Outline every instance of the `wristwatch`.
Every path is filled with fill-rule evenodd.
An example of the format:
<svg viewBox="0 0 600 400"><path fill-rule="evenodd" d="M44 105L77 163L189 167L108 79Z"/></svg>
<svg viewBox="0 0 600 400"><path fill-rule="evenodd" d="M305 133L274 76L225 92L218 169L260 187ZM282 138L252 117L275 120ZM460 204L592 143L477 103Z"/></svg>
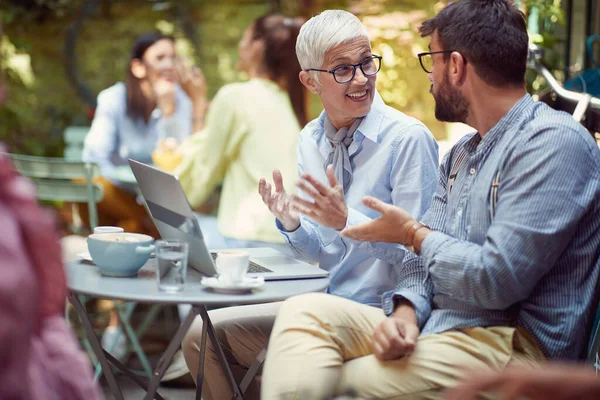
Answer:
<svg viewBox="0 0 600 400"><path fill-rule="evenodd" d="M418 255L419 254L414 247L414 242L415 236L417 231L422 228L426 228L432 230L428 225L420 221L416 221L408 230L407 233L407 237L410 241L409 243L405 244L405 248L410 251Z"/></svg>

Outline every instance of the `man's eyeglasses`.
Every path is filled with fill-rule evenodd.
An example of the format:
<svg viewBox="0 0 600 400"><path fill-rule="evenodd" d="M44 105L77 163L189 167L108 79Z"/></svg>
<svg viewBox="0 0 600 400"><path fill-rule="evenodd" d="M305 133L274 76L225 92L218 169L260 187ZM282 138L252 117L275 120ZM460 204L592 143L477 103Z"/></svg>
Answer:
<svg viewBox="0 0 600 400"><path fill-rule="evenodd" d="M422 69L427 73L432 73L434 64L432 55L435 54L451 53L457 50L447 50L445 51L441 51L427 52L419 53L418 56Z"/></svg>
<svg viewBox="0 0 600 400"><path fill-rule="evenodd" d="M356 64L348 64L342 65L330 70L312 69L308 69L305 71L314 71L331 73L333 76L336 82L341 84L351 82L355 76L356 68L360 68L364 76L371 76L376 74L380 71L382 57L377 55L373 55L361 62Z"/></svg>

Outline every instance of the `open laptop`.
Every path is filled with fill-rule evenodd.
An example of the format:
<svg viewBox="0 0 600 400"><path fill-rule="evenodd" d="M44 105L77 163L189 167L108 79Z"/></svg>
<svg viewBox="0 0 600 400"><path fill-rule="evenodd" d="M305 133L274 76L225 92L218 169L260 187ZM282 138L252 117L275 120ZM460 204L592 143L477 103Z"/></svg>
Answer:
<svg viewBox="0 0 600 400"><path fill-rule="evenodd" d="M207 249L199 223L189 204L177 177L151 166L130 159L129 163L148 208L150 215L162 238L186 240L189 244L189 266L205 275L212 276L216 274L215 262L218 252L212 253ZM327 276L329 272L299 260L289 257L274 249L268 249L265 256L251 257L248 272L249 276L261 276L266 280L298 279L323 277Z"/></svg>

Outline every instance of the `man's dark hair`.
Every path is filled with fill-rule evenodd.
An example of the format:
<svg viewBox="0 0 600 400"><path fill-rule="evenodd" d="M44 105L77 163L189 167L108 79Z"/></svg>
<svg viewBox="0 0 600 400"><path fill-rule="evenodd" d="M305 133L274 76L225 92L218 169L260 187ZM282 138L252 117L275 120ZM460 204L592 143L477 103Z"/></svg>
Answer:
<svg viewBox="0 0 600 400"><path fill-rule="evenodd" d="M497 87L520 86L524 85L528 50L528 36L526 26L525 16L514 4L512 0L460 0L446 6L437 16L424 22L419 29L422 37L431 36L436 30L440 42L444 50L458 51L473 65L478 76L489 84ZM445 57L449 58L451 54L447 53Z"/></svg>

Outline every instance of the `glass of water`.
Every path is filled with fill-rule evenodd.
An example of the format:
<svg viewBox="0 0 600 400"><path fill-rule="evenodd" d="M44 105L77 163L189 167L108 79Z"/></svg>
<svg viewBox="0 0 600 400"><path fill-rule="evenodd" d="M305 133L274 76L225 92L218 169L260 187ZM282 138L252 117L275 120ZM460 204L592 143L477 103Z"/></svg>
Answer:
<svg viewBox="0 0 600 400"><path fill-rule="evenodd" d="M157 284L160 291L177 292L183 290L185 286L188 260L188 242L177 240L160 240L155 243L157 274Z"/></svg>

